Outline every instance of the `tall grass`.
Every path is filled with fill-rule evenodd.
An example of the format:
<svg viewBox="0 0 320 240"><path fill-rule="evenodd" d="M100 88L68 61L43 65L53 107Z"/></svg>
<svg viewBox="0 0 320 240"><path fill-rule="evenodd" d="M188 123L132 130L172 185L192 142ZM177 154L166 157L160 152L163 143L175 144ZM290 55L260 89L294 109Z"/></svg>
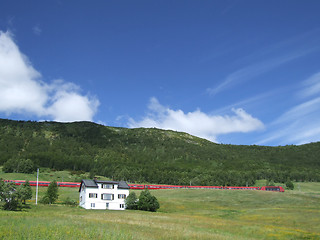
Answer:
<svg viewBox="0 0 320 240"><path fill-rule="evenodd" d="M151 192L159 199L161 207L158 212L154 213L138 211L113 211L89 210L57 204L49 206L34 204L34 197L29 203L30 209L14 212L0 211L0 239L320 239L320 183L302 183L299 189L278 193L258 191L202 190L193 189L167 190L157 190ZM61 202L68 197L74 200L78 200L78 189L70 188L59 188L59 201ZM40 198L47 188L40 188Z"/></svg>

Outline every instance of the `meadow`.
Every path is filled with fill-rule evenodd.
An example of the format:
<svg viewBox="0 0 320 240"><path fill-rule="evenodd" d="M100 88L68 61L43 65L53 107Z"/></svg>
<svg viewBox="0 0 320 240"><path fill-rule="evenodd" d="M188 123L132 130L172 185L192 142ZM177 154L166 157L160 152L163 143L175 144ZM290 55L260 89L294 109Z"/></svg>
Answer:
<svg viewBox="0 0 320 240"><path fill-rule="evenodd" d="M159 200L161 207L157 213L129 210L123 211L89 210L63 205L63 201L68 198L78 201L78 188L59 188L59 200L57 204L51 205L35 205L35 191L33 199L28 202L27 207L19 211L12 212L0 210L0 239L320 239L320 183L295 183L295 190L282 193L244 190L202 190L198 189L158 190L151 191ZM39 187L39 199L45 193L46 187Z"/></svg>

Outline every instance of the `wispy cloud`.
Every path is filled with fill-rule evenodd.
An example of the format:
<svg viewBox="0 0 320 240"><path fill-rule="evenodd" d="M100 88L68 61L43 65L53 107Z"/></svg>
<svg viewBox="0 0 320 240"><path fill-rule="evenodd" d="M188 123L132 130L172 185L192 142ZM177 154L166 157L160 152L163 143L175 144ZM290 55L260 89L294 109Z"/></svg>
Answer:
<svg viewBox="0 0 320 240"><path fill-rule="evenodd" d="M231 73L216 86L212 87L206 89L206 92L211 95L215 95L219 93L229 89L256 78L281 66L295 60L303 57L309 54L320 50L319 41L319 35L320 29L315 29L305 33L285 40L273 45L260 50L241 59L237 61L239 65L243 62L249 62L247 65ZM253 62L251 65L250 62Z"/></svg>
<svg viewBox="0 0 320 240"><path fill-rule="evenodd" d="M319 72L317 73L316 73L309 78L305 80L302 84L302 89L299 93L299 97L300 96L304 98L313 96L320 93L320 72Z"/></svg>
<svg viewBox="0 0 320 240"><path fill-rule="evenodd" d="M309 78L302 82L302 89L298 91L298 95L300 98L300 102L288 109L276 119L265 127L269 130L269 131L258 144L264 144L272 142L279 142L279 144L299 144L308 143L314 141L319 141L320 137L320 129L319 125L320 119L320 91L319 87L320 77L319 73L315 73Z"/></svg>
<svg viewBox="0 0 320 240"><path fill-rule="evenodd" d="M39 36L40 34L41 36L42 30L43 29L41 29L39 24L35 25L32 29L34 34Z"/></svg>
<svg viewBox="0 0 320 240"><path fill-rule="evenodd" d="M274 58L254 64L248 66L238 70L228 75L225 80L224 80L217 86L213 88L209 88L205 91L211 95L215 95L230 88L234 87L240 84L250 80L272 70L282 65L294 60L307 54L310 50L308 51L300 51L284 56Z"/></svg>
<svg viewBox="0 0 320 240"><path fill-rule="evenodd" d="M181 131L216 142L218 141L218 136L220 135L238 132L243 133L260 130L264 128L263 123L258 119L253 117L241 108L236 109L232 109L232 115L213 115L207 114L199 110L199 109L193 112L185 113L181 110L174 110L160 104L156 98L151 98L149 105L149 113L140 121L136 121L133 119L129 119L129 127L133 128L140 127L154 127L163 129Z"/></svg>
<svg viewBox="0 0 320 240"><path fill-rule="evenodd" d="M8 32L5 33L0 31L0 111L9 116L14 113L27 114L58 121L70 121L87 120L91 121L96 112L100 102L94 97L87 95L82 95L80 87L72 83L61 80L56 80L49 84L42 81L42 76L31 64L27 57L21 53L18 47L13 40L13 36Z"/></svg>
<svg viewBox="0 0 320 240"><path fill-rule="evenodd" d="M312 114L320 110L319 105L320 107L320 97L318 97L311 100L307 101L306 101L295 106L290 109L280 116L273 124L277 124L284 123L290 121L297 121L301 119L304 119L311 114Z"/></svg>

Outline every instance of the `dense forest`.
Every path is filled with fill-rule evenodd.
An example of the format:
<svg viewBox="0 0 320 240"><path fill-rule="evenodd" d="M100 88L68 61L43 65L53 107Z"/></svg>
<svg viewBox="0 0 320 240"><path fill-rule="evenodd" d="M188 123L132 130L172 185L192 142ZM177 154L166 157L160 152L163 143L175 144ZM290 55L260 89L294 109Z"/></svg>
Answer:
<svg viewBox="0 0 320 240"><path fill-rule="evenodd" d="M18 121L0 119L0 164L8 171L20 171L14 167L20 164L20 169L36 167L47 167L58 170L86 171L111 178L115 180L125 180L130 182L190 185L253 185L257 179L267 179L276 182L284 182L288 180L301 181L320 181L320 142L297 146L293 145L287 146L272 147L252 145L250 146L217 144L185 133L165 130L141 128L133 129L109 127L89 122L79 122L69 123Z"/></svg>

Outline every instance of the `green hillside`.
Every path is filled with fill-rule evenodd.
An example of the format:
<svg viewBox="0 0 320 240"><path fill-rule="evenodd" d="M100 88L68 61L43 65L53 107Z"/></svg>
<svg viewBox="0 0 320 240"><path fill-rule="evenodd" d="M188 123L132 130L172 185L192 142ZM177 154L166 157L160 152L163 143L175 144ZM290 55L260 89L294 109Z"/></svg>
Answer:
<svg viewBox="0 0 320 240"><path fill-rule="evenodd" d="M282 146L278 147L229 145L217 144L185 133L156 129L132 129L108 127L89 122L79 122L71 123L16 121L0 119L0 165L4 165L8 161L13 161L17 159L30 159L38 166L60 170L89 171L93 175L97 174L117 180L125 180L133 182L143 182L173 184L198 185L252 185L258 179L268 179L277 182L284 182L289 178L296 181L320 181L320 142L297 146Z"/></svg>

